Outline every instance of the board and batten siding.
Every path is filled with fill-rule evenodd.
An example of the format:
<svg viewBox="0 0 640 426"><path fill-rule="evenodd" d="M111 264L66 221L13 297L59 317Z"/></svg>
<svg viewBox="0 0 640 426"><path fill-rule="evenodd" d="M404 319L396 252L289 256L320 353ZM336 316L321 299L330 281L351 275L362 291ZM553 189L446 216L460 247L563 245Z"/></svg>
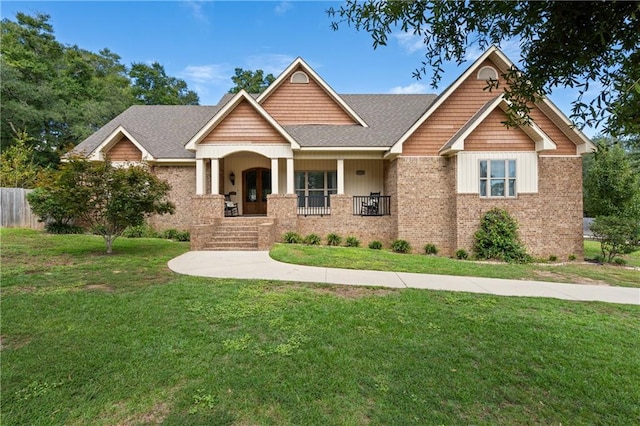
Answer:
<svg viewBox="0 0 640 426"><path fill-rule="evenodd" d="M328 95L320 85L309 76L309 83L291 83L289 76L282 83L262 104L263 108L282 125L299 124L321 124L350 125L357 124L332 97ZM290 73L301 70L299 67Z"/></svg>
<svg viewBox="0 0 640 426"><path fill-rule="evenodd" d="M344 160L344 172L345 194L350 195L368 195L372 192L382 192L384 184L383 175L383 160L374 160L360 159L358 160ZM337 160L296 160L294 165L295 171L337 171ZM357 170L363 170L365 175L356 175Z"/></svg>
<svg viewBox="0 0 640 426"><path fill-rule="evenodd" d="M462 152L457 154L457 193L462 194L479 194L479 162L482 160L516 160L516 189L517 193L538 193L538 155L534 152Z"/></svg>
<svg viewBox="0 0 640 426"><path fill-rule="evenodd" d="M231 142L260 143L288 143L279 132L246 101L241 101L199 144L211 144Z"/></svg>

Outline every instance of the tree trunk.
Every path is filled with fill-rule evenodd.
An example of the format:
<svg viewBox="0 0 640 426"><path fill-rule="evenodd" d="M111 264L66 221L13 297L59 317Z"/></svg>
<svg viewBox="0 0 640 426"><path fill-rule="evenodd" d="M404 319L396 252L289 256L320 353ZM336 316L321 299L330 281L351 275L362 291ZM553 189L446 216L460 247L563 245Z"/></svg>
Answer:
<svg viewBox="0 0 640 426"><path fill-rule="evenodd" d="M112 254L112 252L113 238L110 236L106 236L104 237L105 241L107 250L106 251L107 254Z"/></svg>

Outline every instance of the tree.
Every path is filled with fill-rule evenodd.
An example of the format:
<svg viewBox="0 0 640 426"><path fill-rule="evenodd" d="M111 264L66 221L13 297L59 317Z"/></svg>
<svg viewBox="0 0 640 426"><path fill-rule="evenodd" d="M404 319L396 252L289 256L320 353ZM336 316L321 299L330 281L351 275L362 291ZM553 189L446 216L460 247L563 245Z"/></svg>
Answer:
<svg viewBox="0 0 640 426"><path fill-rule="evenodd" d="M4 187L27 188L33 188L36 182L38 172L38 168L34 163L34 156L33 149L28 145L31 138L26 131L17 131L14 127L15 137L15 144L3 149L0 155L0 186Z"/></svg>
<svg viewBox="0 0 640 426"><path fill-rule="evenodd" d="M169 184L159 179L142 166L114 167L110 161L90 162L83 158L73 158L61 165L60 170L50 173L49 179L40 184L37 190L27 196L34 212L43 220L52 220L69 223L74 220L83 225L104 238L107 254L111 254L113 243L128 226L136 226L142 224L146 218L154 214L173 214L174 206L168 199Z"/></svg>
<svg viewBox="0 0 640 426"><path fill-rule="evenodd" d="M133 63L129 73L132 83L132 93L139 103L150 105L198 105L199 101L198 95L193 91L189 90L187 84L184 80L173 77L167 76L163 66L157 62L152 63L154 64L148 65L141 63Z"/></svg>
<svg viewBox="0 0 640 426"><path fill-rule="evenodd" d="M580 93L573 103L573 116L583 124L604 124L607 132L613 135L627 137L640 147L640 2L582 2L578 5L572 2L550 1L504 2L418 0L420 1L347 0L345 5L327 10L329 15L340 20L331 23L335 31L343 22L371 34L374 49L387 44L389 34L396 29L423 39L426 58L414 73L414 77L431 76L432 87L436 87L444 72L442 66L445 61L463 62L471 45L476 45L483 49L512 40L519 41L523 60L502 75L507 84L503 87L505 98L513 104L506 125L513 125L529 121L528 114L532 104L548 94L556 87L576 87ZM593 86L599 87L597 97L584 99ZM488 89L498 89L498 81L488 83Z"/></svg>
<svg viewBox="0 0 640 426"><path fill-rule="evenodd" d="M620 144L611 144L611 140L603 138L599 141L597 151L592 154L591 164L586 172L584 183L585 212L596 217L590 229L594 232L594 236L600 241L602 254L605 259L610 262L618 254L632 251L640 247L640 174L634 170L627 154Z"/></svg>
<svg viewBox="0 0 640 426"><path fill-rule="evenodd" d="M264 71L260 69L254 71L248 70L244 70L241 68L235 68L235 75L231 77L232 80L235 86L229 90L229 93L237 93L243 89L249 93L255 94L262 93L276 78L271 74L264 75Z"/></svg>

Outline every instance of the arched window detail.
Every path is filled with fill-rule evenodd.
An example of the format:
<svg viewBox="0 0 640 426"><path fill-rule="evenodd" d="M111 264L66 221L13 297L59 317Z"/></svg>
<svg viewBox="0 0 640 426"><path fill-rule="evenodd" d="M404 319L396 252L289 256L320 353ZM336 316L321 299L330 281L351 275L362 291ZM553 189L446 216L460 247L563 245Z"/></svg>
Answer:
<svg viewBox="0 0 640 426"><path fill-rule="evenodd" d="M492 67L488 66L484 66L478 71L477 78L479 80L485 80L483 81L492 80L498 80L498 74L496 70Z"/></svg>
<svg viewBox="0 0 640 426"><path fill-rule="evenodd" d="M292 84L305 84L309 83L309 79L307 75L307 74L302 71L295 71L297 72L293 73L290 80Z"/></svg>

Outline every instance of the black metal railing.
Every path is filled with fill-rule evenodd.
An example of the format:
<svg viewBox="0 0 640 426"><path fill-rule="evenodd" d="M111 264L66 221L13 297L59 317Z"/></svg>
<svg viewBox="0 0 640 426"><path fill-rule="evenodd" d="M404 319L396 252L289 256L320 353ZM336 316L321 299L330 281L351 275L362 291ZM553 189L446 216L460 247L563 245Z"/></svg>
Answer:
<svg viewBox="0 0 640 426"><path fill-rule="evenodd" d="M353 215L372 216L378 216L391 215L391 196L372 195L368 196L353 196Z"/></svg>
<svg viewBox="0 0 640 426"><path fill-rule="evenodd" d="M330 197L323 195L312 195L306 196L298 195L298 206L297 204L298 215L303 216L323 216L331 214L330 203Z"/></svg>

